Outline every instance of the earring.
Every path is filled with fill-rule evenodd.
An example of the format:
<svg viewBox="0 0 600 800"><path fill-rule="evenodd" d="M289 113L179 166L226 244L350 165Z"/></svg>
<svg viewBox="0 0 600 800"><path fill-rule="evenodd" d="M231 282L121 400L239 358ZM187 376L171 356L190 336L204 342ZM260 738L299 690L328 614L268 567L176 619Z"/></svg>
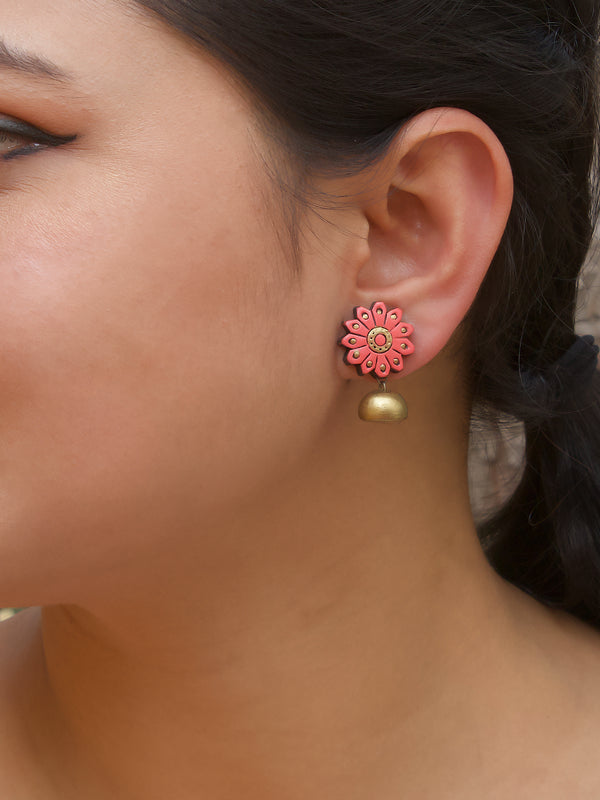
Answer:
<svg viewBox="0 0 600 800"><path fill-rule="evenodd" d="M361 420L375 422L399 422L406 418L408 413L406 403L402 395L387 391L385 379L393 372L400 372L403 368L403 358L414 351L414 344L407 339L414 332L414 326L402 321L402 311L399 307L388 310L384 302L378 301L372 304L370 309L359 306L354 309L354 317L342 323L348 332L338 343L345 348L344 362L355 367L360 375L370 375L378 381L380 390L366 394L359 406L358 413Z"/></svg>

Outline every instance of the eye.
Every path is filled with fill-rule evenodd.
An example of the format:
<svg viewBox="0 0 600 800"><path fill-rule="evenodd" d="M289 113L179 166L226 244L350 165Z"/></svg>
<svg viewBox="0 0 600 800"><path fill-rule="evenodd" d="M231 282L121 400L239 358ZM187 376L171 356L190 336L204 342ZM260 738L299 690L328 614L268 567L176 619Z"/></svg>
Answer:
<svg viewBox="0 0 600 800"><path fill-rule="evenodd" d="M26 137L13 134L0 130L0 154L3 160L8 160L21 155L25 155L44 147L42 143L31 141ZM24 141L30 143L23 147L15 146L14 142L19 143Z"/></svg>
<svg viewBox="0 0 600 800"><path fill-rule="evenodd" d="M67 136L57 136L38 129L26 123L10 118L0 118L0 156L3 160L7 160L30 154L46 147L60 145L74 140L77 135ZM24 142L28 143L21 147L17 145Z"/></svg>

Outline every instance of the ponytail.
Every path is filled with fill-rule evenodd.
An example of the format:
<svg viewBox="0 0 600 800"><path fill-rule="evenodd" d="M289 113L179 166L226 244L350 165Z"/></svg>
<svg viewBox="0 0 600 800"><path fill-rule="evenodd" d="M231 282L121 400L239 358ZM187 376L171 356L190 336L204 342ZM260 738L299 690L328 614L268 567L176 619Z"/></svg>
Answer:
<svg viewBox="0 0 600 800"><path fill-rule="evenodd" d="M595 626L600 618L600 374L597 370L598 349L591 336L579 338L567 353L572 363L563 357L546 375L525 372L521 381L523 394L532 402L529 409L522 404L526 442L524 471L520 483L510 501L495 515L481 525L480 532L490 560L501 575L548 605L568 610Z"/></svg>

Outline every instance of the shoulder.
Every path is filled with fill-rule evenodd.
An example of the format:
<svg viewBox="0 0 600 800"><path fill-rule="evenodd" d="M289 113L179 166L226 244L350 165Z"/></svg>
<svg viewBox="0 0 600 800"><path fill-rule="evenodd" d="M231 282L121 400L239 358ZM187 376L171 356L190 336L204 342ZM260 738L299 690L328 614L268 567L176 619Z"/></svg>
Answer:
<svg viewBox="0 0 600 800"><path fill-rule="evenodd" d="M557 638L554 653L557 666L561 670L566 692L570 702L565 714L563 734L565 765L570 772L573 784L581 786L582 798L600 798L600 761L598 757L598 745L600 741L600 632L563 611L555 615Z"/></svg>
<svg viewBox="0 0 600 800"><path fill-rule="evenodd" d="M35 610L31 609L19 613L0 622L0 748L6 748L10 740L14 739L16 732L12 727L22 698L20 690L21 680L23 676L28 642L31 638L32 626L35 620Z"/></svg>
<svg viewBox="0 0 600 800"><path fill-rule="evenodd" d="M600 761L597 756L600 739L600 632L568 613L548 607L503 579L500 604L506 613L507 626L498 629L498 640L503 647L495 651L487 684L488 693L481 707L481 746L490 767L486 772L484 791L478 795L491 800L504 800L507 796L519 800L565 800L598 800L600 796Z"/></svg>
<svg viewBox="0 0 600 800"><path fill-rule="evenodd" d="M35 679L34 673L29 674L27 656L31 648L39 618L39 609L28 609L0 623L0 797L15 800L29 800L33 797L43 797L36 776L36 766L30 754L28 733L23 724L23 714L24 704L31 700L30 681Z"/></svg>
<svg viewBox="0 0 600 800"><path fill-rule="evenodd" d="M600 740L600 632L567 612L547 608L531 598L527 598L527 609L523 611L523 630L529 637L528 657L535 659L541 684L551 675L551 681L545 685L553 687L553 692L543 694L544 703L537 707L536 737L541 750L547 755L539 763L543 765L545 760L544 774L538 773L537 777L544 788L537 796L550 799L570 797L576 800L595 800L600 797L600 761L598 757L598 744ZM531 696L535 696L538 688L532 679Z"/></svg>

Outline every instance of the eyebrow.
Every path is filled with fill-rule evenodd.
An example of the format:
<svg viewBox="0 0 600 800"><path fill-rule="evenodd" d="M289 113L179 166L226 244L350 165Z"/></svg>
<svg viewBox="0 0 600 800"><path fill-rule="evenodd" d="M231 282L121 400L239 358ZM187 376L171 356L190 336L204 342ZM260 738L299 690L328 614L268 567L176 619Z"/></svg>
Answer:
<svg viewBox="0 0 600 800"><path fill-rule="evenodd" d="M28 74L58 83L62 84L73 81L73 77L52 62L37 55L15 48L11 48L0 36L0 70L10 70Z"/></svg>

